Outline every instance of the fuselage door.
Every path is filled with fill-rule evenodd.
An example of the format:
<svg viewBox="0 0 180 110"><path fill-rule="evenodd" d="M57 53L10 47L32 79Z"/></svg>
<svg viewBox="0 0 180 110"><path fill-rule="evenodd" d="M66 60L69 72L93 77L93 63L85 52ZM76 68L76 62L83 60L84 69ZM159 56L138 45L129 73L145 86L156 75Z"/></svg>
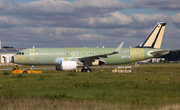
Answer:
<svg viewBox="0 0 180 110"><path fill-rule="evenodd" d="M30 60L30 64L41 64L41 54L40 56L41 53L39 49L37 48L35 49L30 49L29 52L30 52L29 56Z"/></svg>
<svg viewBox="0 0 180 110"><path fill-rule="evenodd" d="M34 60L35 56L35 49L30 49L30 57L29 55L30 59L30 60Z"/></svg>

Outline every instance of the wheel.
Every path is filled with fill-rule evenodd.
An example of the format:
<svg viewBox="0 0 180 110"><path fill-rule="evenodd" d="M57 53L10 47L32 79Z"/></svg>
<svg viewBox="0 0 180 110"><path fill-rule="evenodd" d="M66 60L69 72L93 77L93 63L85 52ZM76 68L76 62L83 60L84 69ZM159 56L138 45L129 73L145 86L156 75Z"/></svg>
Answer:
<svg viewBox="0 0 180 110"><path fill-rule="evenodd" d="M81 71L82 72L87 72L87 70L83 68Z"/></svg>
<svg viewBox="0 0 180 110"><path fill-rule="evenodd" d="M27 74L27 71L23 71L23 74Z"/></svg>
<svg viewBox="0 0 180 110"><path fill-rule="evenodd" d="M91 69L89 68L86 70L89 74L91 71Z"/></svg>

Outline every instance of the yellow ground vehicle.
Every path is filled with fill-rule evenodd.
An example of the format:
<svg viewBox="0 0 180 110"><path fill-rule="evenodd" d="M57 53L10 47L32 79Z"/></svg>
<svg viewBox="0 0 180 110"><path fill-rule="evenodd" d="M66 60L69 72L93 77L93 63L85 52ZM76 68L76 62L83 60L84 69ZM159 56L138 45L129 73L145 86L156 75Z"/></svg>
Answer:
<svg viewBox="0 0 180 110"><path fill-rule="evenodd" d="M16 67L12 67L12 73L17 74L23 74L21 73L25 74L29 74L38 73L42 73L42 71L38 71L30 70L19 69L17 65Z"/></svg>

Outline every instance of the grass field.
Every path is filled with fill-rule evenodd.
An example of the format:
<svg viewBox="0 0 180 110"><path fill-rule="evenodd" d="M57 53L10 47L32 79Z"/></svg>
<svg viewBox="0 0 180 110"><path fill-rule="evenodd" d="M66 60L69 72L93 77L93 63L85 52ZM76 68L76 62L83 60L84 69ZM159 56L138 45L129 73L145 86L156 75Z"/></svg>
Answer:
<svg viewBox="0 0 180 110"><path fill-rule="evenodd" d="M30 110L34 109L43 110L47 110L51 109L56 110L97 110L128 110L126 109L135 110L145 110L147 109L152 110L156 109L161 110L180 110L180 64L167 64L157 64L160 66L154 66L148 65L145 67L138 67L133 70L132 69L132 73L112 73L111 70L113 69L103 69L103 72L99 69L94 68L92 73L77 73L73 71L65 72L67 71L45 70L41 70L44 72L41 74L30 74L16 75L11 73L11 71L0 71L0 109L9 110ZM3 68L9 68L7 67L0 67Z"/></svg>

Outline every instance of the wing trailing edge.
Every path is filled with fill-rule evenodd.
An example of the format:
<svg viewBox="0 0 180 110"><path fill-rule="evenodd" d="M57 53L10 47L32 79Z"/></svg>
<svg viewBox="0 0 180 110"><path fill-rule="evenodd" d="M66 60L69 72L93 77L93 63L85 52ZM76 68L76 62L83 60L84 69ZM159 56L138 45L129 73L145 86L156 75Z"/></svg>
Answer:
<svg viewBox="0 0 180 110"><path fill-rule="evenodd" d="M124 43L123 41L115 50L114 52L105 54L97 55L85 57L78 58L78 60L82 61L83 62L92 62L97 59L104 58L108 58L108 55L118 54L122 47Z"/></svg>

